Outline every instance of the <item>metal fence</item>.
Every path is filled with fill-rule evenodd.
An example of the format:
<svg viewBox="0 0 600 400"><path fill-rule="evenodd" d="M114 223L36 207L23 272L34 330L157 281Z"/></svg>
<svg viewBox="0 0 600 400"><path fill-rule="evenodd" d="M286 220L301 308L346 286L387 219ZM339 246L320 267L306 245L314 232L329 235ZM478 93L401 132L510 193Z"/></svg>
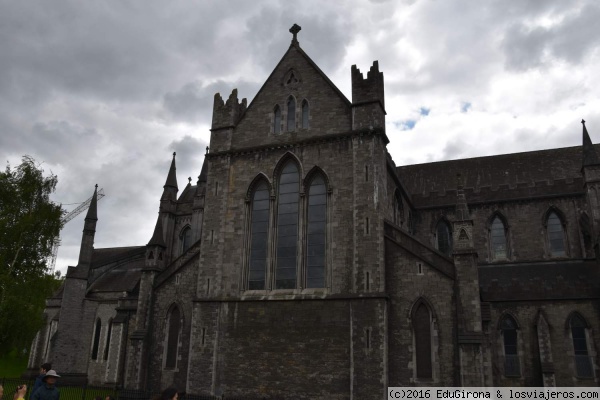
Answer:
<svg viewBox="0 0 600 400"><path fill-rule="evenodd" d="M61 400L105 400L109 395L115 400L151 400L158 397L160 393L148 391L106 387L101 387L88 385L78 386L67 386L61 385L59 380L58 386ZM265 396L261 397L251 396L228 396L226 395L218 396L186 394L179 397L179 400L284 400L284 397L279 397ZM35 380L26 380L10 378L1 378L0 381L4 389L4 394L3 398L6 400L12 400L12 396L16 391L17 387L26 383L28 390L25 399L29 400L33 386Z"/></svg>

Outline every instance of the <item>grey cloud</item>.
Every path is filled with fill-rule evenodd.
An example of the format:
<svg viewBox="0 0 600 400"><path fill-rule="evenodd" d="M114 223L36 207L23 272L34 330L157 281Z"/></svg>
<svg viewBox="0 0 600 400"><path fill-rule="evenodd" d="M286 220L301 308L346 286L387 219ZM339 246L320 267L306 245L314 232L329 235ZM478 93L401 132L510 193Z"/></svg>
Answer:
<svg viewBox="0 0 600 400"><path fill-rule="evenodd" d="M232 90L238 88L238 99L247 98L249 103L260 87L258 83L242 81L234 82L228 82L220 80L203 87L202 82L197 81L188 83L181 87L178 91L166 93L163 98L163 106L172 118L178 121L192 123L206 123L210 124L212 117L212 110L215 93L220 93L223 98L227 99Z"/></svg>
<svg viewBox="0 0 600 400"><path fill-rule="evenodd" d="M337 68L345 55L345 47L351 40L349 23L344 15L339 13L339 9L335 8L329 10L324 4L320 3L314 7L319 7L319 15L298 13L291 17L283 8L272 6L262 8L260 13L247 20L246 30L252 39L250 43L253 61L269 72L273 69L291 42L292 36L288 31L295 22L302 27L302 31L297 35L300 45L313 60L318 60L318 65L325 70L333 70Z"/></svg>
<svg viewBox="0 0 600 400"><path fill-rule="evenodd" d="M33 124L30 131L12 132L12 133L0 135L0 147L6 146L33 155L38 161L48 162L54 164L60 164L80 149L86 147L91 143L100 140L100 136L94 128L84 127L68 121L61 120L59 121L37 122Z"/></svg>
<svg viewBox="0 0 600 400"><path fill-rule="evenodd" d="M548 28L544 27L529 28L523 23L517 23L508 28L504 38L503 45L506 56L506 65L509 70L523 70L542 67L554 59L562 60L572 64L576 64L582 61L583 57L600 48L600 31L597 22L600 17L600 5L593 3L580 8L578 13L567 15L558 23Z"/></svg>
<svg viewBox="0 0 600 400"><path fill-rule="evenodd" d="M462 158L468 153L471 146L459 139L447 142L446 143L442 151L441 160L449 160Z"/></svg>
<svg viewBox="0 0 600 400"><path fill-rule="evenodd" d="M174 141L169 144L169 148L177 152L177 156L176 160L177 166L177 175L180 187L183 187L183 184L187 184L187 178L192 177L192 184L195 184L200 173L202 164L208 143L202 140L186 135L182 139ZM166 170L165 172L165 179L166 177Z"/></svg>

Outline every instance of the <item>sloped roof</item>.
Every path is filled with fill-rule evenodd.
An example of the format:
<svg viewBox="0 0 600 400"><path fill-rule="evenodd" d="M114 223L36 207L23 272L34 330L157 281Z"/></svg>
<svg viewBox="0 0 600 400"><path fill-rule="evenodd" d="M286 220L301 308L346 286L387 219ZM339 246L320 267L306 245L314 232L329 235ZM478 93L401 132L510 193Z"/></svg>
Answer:
<svg viewBox="0 0 600 400"><path fill-rule="evenodd" d="M128 258L126 261L117 263L115 267L108 270L101 274L88 288L88 293L93 292L132 292L138 284L141 276L141 272L144 267L145 263L144 257Z"/></svg>
<svg viewBox="0 0 600 400"><path fill-rule="evenodd" d="M145 250L145 246L132 246L128 247L124 247L106 248L94 249L92 256L92 261L91 265L92 269L97 268L101 266L106 264L135 256L140 254L144 254Z"/></svg>
<svg viewBox="0 0 600 400"><path fill-rule="evenodd" d="M415 205L441 205L446 203L443 197L448 197L451 205L456 200L455 194L457 182L457 173L462 175L468 203L476 201L498 201L512 198L541 196L552 194L566 194L583 193L581 168L582 158L582 146L564 148L482 157L410 165L397 167L398 176L412 196Z"/></svg>
<svg viewBox="0 0 600 400"><path fill-rule="evenodd" d="M183 191L179 197L177 201L179 203L191 203L193 202L196 191L197 185L194 185L188 184Z"/></svg>

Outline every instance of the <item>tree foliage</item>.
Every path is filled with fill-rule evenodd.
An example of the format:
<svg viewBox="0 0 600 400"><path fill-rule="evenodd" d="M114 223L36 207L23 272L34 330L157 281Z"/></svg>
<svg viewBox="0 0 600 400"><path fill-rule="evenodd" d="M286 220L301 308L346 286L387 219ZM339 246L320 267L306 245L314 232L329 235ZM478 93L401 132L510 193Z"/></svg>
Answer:
<svg viewBox="0 0 600 400"><path fill-rule="evenodd" d="M56 187L57 179L55 175L44 176L44 172L34 159L28 156L24 156L20 165L15 168L7 166L4 172L0 172L0 354L15 348L27 348L42 323L42 314L46 298L56 291L61 282L48 270L47 261L52 252L54 240L58 237L62 224L61 218L64 212L60 206L52 202L49 197Z"/></svg>

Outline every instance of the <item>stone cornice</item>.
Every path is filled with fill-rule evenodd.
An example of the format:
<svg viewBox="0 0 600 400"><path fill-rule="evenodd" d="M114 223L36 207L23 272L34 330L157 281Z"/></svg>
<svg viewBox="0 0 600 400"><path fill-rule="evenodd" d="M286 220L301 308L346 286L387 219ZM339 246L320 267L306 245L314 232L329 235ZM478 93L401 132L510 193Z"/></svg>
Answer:
<svg viewBox="0 0 600 400"><path fill-rule="evenodd" d="M338 134L325 135L292 142L288 143L263 145L259 146L227 150L205 154L205 157L210 159L213 158L242 155L275 150L280 149L288 149L296 147L300 147L309 146L322 143L327 143L341 141L351 139L355 137L370 136L381 136L383 139L385 144L390 143L383 129L378 128L374 129L370 129L351 131Z"/></svg>

